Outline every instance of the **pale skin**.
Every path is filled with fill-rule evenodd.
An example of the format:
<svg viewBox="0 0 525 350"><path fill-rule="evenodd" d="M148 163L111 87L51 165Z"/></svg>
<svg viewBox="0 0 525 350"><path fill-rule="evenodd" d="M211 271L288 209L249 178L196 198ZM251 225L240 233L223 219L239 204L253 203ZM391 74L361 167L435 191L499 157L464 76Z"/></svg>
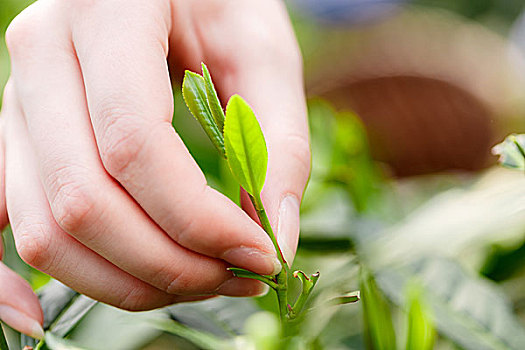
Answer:
<svg viewBox="0 0 525 350"><path fill-rule="evenodd" d="M236 92L250 103L256 113L266 138L269 155L268 175L262 194L263 201L284 253L290 261L295 253L299 231L299 204L309 175L310 157L301 58L283 3L276 0L40 0L21 13L11 24L5 36L12 61L12 73L4 94L1 121L4 150L2 157L1 211L0 224L11 223L19 255L29 264L63 282L78 291L103 302L129 310L146 310L184 301L196 300L216 295L245 296L260 294L264 289L258 282L234 278L225 268L232 265L263 274L277 273L280 268L271 241L254 220L253 209L243 197L243 210L207 184L203 174L171 125L173 106L172 84L178 89L183 68L199 72L201 61L209 66L223 101ZM38 337L42 336L42 313L38 300L27 283L0 262L0 319L21 332Z"/></svg>

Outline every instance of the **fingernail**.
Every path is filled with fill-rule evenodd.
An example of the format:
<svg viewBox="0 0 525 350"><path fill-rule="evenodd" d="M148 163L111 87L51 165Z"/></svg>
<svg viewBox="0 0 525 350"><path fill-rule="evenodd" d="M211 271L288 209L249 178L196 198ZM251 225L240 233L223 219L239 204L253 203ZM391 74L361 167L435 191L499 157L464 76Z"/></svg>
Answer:
<svg viewBox="0 0 525 350"><path fill-rule="evenodd" d="M237 278L234 277L224 282L216 291L217 294L227 296L241 297L256 296L265 295L268 291L268 286L261 282L249 279Z"/></svg>
<svg viewBox="0 0 525 350"><path fill-rule="evenodd" d="M237 248L233 248L225 252L222 256L223 259L236 266L244 267L254 272L267 275L275 275L280 272L282 266L274 253L267 253L255 248L245 247L239 247Z"/></svg>
<svg viewBox="0 0 525 350"><path fill-rule="evenodd" d="M296 196L288 195L282 199L279 209L279 216L277 236L277 240L280 248L289 267L292 265L296 250L298 241L300 225L299 220L299 202Z"/></svg>
<svg viewBox="0 0 525 350"><path fill-rule="evenodd" d="M42 327L38 321L34 320L25 314L17 310L10 306L6 305L0 305L0 319L13 328L33 338L40 339L44 339L44 331Z"/></svg>

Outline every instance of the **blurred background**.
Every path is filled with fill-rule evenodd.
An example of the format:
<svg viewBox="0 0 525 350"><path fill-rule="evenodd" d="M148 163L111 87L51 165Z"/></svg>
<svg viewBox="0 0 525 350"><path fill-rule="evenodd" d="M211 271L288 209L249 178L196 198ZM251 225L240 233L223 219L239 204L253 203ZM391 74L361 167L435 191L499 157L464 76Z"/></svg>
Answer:
<svg viewBox="0 0 525 350"><path fill-rule="evenodd" d="M302 206L302 235L297 265L319 267L329 275L344 270L348 289L357 289L356 265L363 264L370 268L394 310L403 308L402 286L410 279L418 279L427 288L429 303L434 309L436 326L440 335L435 347L442 349L523 349L525 317L525 178L522 173L498 168L490 149L508 134L525 132L525 1L516 0L288 0L287 4L304 57L306 89L309 99L313 160L312 178ZM112 349L151 348L193 348L189 345L137 326L128 314L109 308L97 307L74 336L92 347L110 344ZM197 124L190 117L177 91L174 124L212 184L234 198L237 194L214 151ZM323 349L365 348L360 305L351 310L329 316L326 326L346 317L355 324L350 331L339 323L318 335ZM2 0L0 7L0 28L3 34L11 19L32 1L24 0ZM5 260L38 288L49 279L24 265L10 248ZM2 34L0 41L0 91L9 76L9 61ZM338 289L326 278L326 289ZM115 341L115 329L125 335ZM7 245L13 242L6 231ZM257 301L259 309L268 303Z"/></svg>

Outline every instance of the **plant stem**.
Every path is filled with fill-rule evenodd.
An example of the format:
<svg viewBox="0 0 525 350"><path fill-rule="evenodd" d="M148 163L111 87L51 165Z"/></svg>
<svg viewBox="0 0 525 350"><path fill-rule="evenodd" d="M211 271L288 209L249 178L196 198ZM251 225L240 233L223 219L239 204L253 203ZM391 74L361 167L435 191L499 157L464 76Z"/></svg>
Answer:
<svg viewBox="0 0 525 350"><path fill-rule="evenodd" d="M288 296L287 275L289 268L279 246L263 205L260 196L255 196L257 197L249 196L255 208L259 219L263 228L269 236L277 252L277 256L282 266L282 269L276 277L276 281L278 286L276 290L278 300L280 317L284 335L286 335L287 326L289 319L288 312L289 314L288 305Z"/></svg>
<svg viewBox="0 0 525 350"><path fill-rule="evenodd" d="M288 270L288 266L285 259L279 246L275 235L271 226L265 210L260 196L254 197L250 196L251 201L255 208L260 221L263 228L267 233L272 241L273 244L277 252L277 256L283 268L284 269Z"/></svg>

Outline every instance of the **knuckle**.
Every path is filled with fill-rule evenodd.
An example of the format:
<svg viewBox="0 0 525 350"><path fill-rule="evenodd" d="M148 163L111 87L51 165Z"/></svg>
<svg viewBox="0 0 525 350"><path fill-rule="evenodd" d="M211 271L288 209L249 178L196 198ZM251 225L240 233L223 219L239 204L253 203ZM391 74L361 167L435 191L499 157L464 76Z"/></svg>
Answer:
<svg viewBox="0 0 525 350"><path fill-rule="evenodd" d="M306 136L295 134L289 134L286 138L287 148L292 158L298 165L299 171L305 174L309 174L311 167L311 152L310 145L308 140Z"/></svg>
<svg viewBox="0 0 525 350"><path fill-rule="evenodd" d="M40 39L46 31L42 30L44 26L44 18L38 14L37 6L38 2L23 10L18 16L16 16L8 27L5 34L6 45L11 55L12 56L17 57L22 55L38 46L41 40Z"/></svg>
<svg viewBox="0 0 525 350"><path fill-rule="evenodd" d="M93 209L95 205L95 190L94 186L89 185L89 182L73 176L72 179L58 185L54 197L51 202L51 207L53 215L58 225L68 233L77 232Z"/></svg>
<svg viewBox="0 0 525 350"><path fill-rule="evenodd" d="M283 5L278 1L269 1L258 4L249 3L237 4L231 4L228 6L242 7L242 11L248 16L235 16L236 10L231 10L227 5L223 11L232 34L230 36L230 44L238 50L247 50L229 59L238 60L245 60L248 56L259 62L262 60L271 64L277 64L281 66L297 65L302 67L302 56L285 11ZM253 45L246 45L250 43L256 43L257 50L253 50ZM241 32L237 28L242 28ZM271 23L274 25L267 25Z"/></svg>
<svg viewBox="0 0 525 350"><path fill-rule="evenodd" d="M145 129L142 122L136 120L139 119L117 107L104 108L100 112L100 119L106 121L102 131L102 137L100 147L101 158L104 165L108 172L113 176L117 178L121 178L126 170L137 158L141 149L146 141Z"/></svg>
<svg viewBox="0 0 525 350"><path fill-rule="evenodd" d="M18 221L13 224L13 230L16 234L16 241L15 239L16 248L22 260L31 266L43 271L47 270L51 263L52 257L50 250L50 233L46 224L38 221L26 215L21 217Z"/></svg>
<svg viewBox="0 0 525 350"><path fill-rule="evenodd" d="M34 38L33 34L34 30L34 25L21 14L14 19L8 27L6 31L5 36L6 45L11 55L16 55L22 50L24 50L30 47L34 44Z"/></svg>
<svg viewBox="0 0 525 350"><path fill-rule="evenodd" d="M174 228L171 234L173 239L181 245L185 247L195 246L196 238L201 236L203 229L202 225L203 223L202 216L198 214L199 207L202 208L202 204L209 199L208 194L212 189L206 183L204 178L195 188L191 193L178 200L177 207L194 208L197 210L191 215L183 215L169 219L171 221L165 224Z"/></svg>
<svg viewBox="0 0 525 350"><path fill-rule="evenodd" d="M188 264L184 266L174 275L172 275L170 282L164 291L169 294L184 295L213 294L227 279L231 277L229 272L227 270L227 264L210 258L200 260L198 268L195 264Z"/></svg>
<svg viewBox="0 0 525 350"><path fill-rule="evenodd" d="M171 280L167 287L165 291L169 294L178 294L182 295L190 293L196 283L190 274L184 272L180 272Z"/></svg>
<svg viewBox="0 0 525 350"><path fill-rule="evenodd" d="M196 221L194 217L191 215L184 218L180 218L181 222L179 224L177 229L174 233L175 237L174 238L180 245L184 246L188 246L188 242L189 244L195 228Z"/></svg>
<svg viewBox="0 0 525 350"><path fill-rule="evenodd" d="M129 311L142 311L148 309L147 305L149 301L149 299L143 288L140 284L140 282L136 282L133 284L128 286L124 293L122 297L118 302L116 306L122 309Z"/></svg>

